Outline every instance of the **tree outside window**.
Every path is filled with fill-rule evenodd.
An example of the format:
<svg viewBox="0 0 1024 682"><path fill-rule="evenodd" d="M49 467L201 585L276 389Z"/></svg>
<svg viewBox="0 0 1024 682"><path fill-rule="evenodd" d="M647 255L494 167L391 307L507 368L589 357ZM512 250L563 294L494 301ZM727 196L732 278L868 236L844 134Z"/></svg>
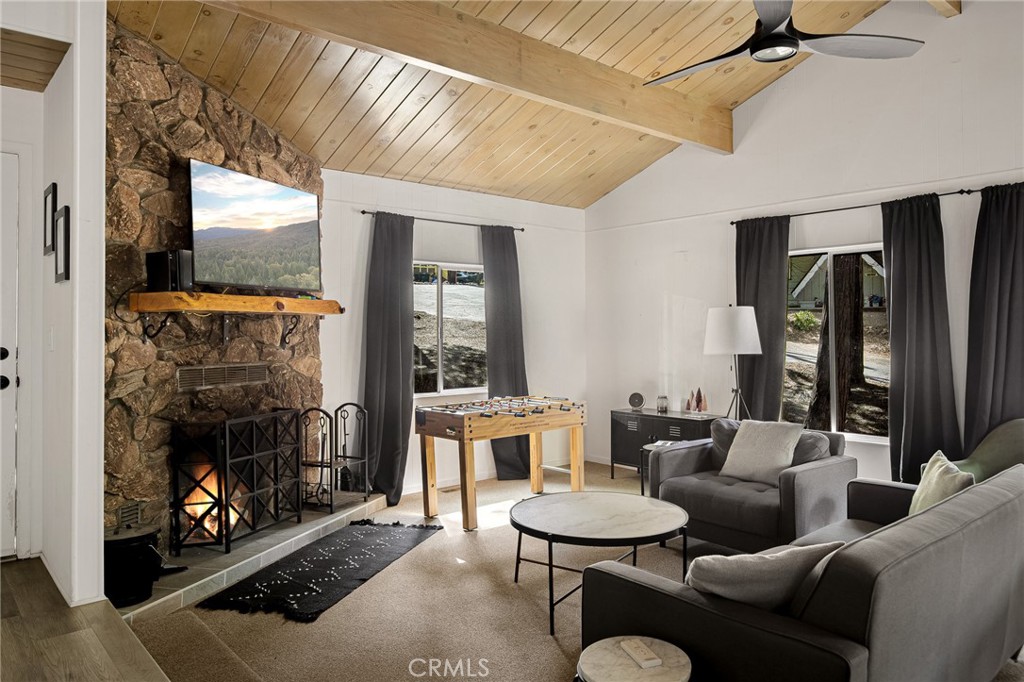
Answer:
<svg viewBox="0 0 1024 682"><path fill-rule="evenodd" d="M485 389L487 382L486 351L486 328L484 312L484 274L482 268L448 266L437 264L415 263L413 269L414 305L414 372L415 394L441 393L461 389Z"/></svg>
<svg viewBox="0 0 1024 682"><path fill-rule="evenodd" d="M875 248L855 251L827 251L792 255L789 260L787 344L782 418L786 421L801 423L810 428L876 436L888 436L888 399L890 356L884 273L881 251Z"/></svg>

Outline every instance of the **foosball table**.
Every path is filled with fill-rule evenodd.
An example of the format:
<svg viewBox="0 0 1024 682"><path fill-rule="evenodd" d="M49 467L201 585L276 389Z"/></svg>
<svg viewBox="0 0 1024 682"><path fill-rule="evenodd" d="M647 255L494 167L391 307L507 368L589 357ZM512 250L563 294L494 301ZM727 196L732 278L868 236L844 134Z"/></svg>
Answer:
<svg viewBox="0 0 1024 682"><path fill-rule="evenodd" d="M424 499L424 516L437 517L437 495L434 438L457 441L459 445L461 496L464 530L473 530L477 527L474 446L477 441L528 435L530 446L530 468L531 492L543 493L543 469L556 470L570 475L570 483L572 491L581 491L584 487L583 458L583 427L586 423L586 403L566 399L536 396L495 398L487 400L416 408L415 415L416 432L420 438ZM570 469L543 465L542 432L569 428L570 440Z"/></svg>

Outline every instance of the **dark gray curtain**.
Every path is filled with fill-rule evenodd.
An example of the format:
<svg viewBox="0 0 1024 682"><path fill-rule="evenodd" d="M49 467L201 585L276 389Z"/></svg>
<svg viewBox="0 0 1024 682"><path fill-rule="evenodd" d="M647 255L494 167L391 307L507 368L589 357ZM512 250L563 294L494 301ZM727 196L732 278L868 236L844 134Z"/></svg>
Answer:
<svg viewBox="0 0 1024 682"><path fill-rule="evenodd" d="M737 306L754 306L762 350L761 356L745 355L738 358L739 384L753 420L777 421L781 411L785 355L785 349L789 237L789 215L738 221L736 225L736 262Z"/></svg>
<svg viewBox="0 0 1024 682"><path fill-rule="evenodd" d="M889 411L889 430L892 480L919 483L922 465L940 448L951 461L962 455L960 431L955 408L942 227L938 195L928 194L882 204L883 226L883 252L891 353Z"/></svg>
<svg viewBox="0 0 1024 682"><path fill-rule="evenodd" d="M528 395L523 339L519 268L514 228L504 226L481 226L482 249L485 283L485 304L488 390L490 397ZM529 436L491 440L498 480L529 478Z"/></svg>
<svg viewBox="0 0 1024 682"><path fill-rule="evenodd" d="M413 217L377 212L374 219L366 304L364 404L367 410L367 429L370 481L374 491L384 493L389 506L397 505L401 497L411 428L413 401L413 281L412 277Z"/></svg>
<svg viewBox="0 0 1024 682"><path fill-rule="evenodd" d="M966 453L971 453L991 429L1010 419L1024 417L1024 183L983 188L973 256L969 308L969 328L964 436Z"/></svg>

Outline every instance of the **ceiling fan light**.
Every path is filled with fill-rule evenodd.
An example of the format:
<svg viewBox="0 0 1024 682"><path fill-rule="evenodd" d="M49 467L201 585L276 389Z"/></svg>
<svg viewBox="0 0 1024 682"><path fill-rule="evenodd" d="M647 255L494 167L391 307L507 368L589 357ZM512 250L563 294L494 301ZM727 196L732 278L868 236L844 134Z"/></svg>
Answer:
<svg viewBox="0 0 1024 682"><path fill-rule="evenodd" d="M796 55L798 51L799 43L796 39L787 35L773 34L763 38L750 47L751 58L759 62L775 62L787 60Z"/></svg>

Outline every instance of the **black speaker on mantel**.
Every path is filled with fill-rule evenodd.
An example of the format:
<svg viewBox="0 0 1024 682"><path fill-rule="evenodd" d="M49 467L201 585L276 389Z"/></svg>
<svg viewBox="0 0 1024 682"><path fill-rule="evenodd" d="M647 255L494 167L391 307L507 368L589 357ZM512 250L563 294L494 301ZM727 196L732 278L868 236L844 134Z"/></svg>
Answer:
<svg viewBox="0 0 1024 682"><path fill-rule="evenodd" d="M166 291L189 291L193 288L192 255L191 250L175 250L146 253L147 290L151 292Z"/></svg>

